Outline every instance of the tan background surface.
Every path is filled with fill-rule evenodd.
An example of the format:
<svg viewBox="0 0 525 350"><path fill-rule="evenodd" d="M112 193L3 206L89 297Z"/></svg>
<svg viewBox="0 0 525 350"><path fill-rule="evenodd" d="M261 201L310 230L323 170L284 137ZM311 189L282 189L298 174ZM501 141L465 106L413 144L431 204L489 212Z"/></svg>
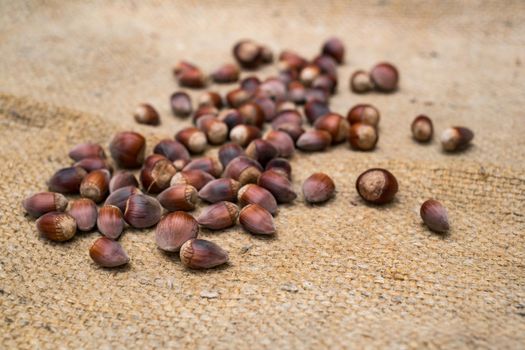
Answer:
<svg viewBox="0 0 525 350"><path fill-rule="evenodd" d="M409 2L378 1L360 4L345 1L301 2L281 1L272 3L207 1L151 2L46 2L0 1L0 304L0 348L137 348L152 347L201 348L479 348L523 348L525 340L525 97L525 4L519 1ZM186 58L208 69L231 59L230 46L239 38L250 37L270 45L276 51L290 47L309 57L315 55L323 39L333 34L342 37L347 47L347 63L340 68L341 86L331 106L343 114L355 102L373 102L382 112L380 145L374 153L357 153L342 145L322 154L298 154L293 158L295 188L316 169L331 174L339 190L335 199L320 207L307 206L299 196L294 205L283 206L276 219L278 233L275 239L254 238L237 227L218 233L203 231L201 236L218 242L230 252L231 264L225 268L197 273L185 270L176 258L158 252L151 231L127 231L121 241L133 260L127 268L112 270L97 269L86 254L97 233L82 234L67 244L54 244L37 237L33 220L25 216L19 202L30 193L45 189L45 181L56 169L68 165L67 150L78 142L92 140L106 144L116 130L133 129L147 134L149 150L160 137L169 136L188 122L172 118L167 101L176 88L169 70L178 59ZM463 154L444 155L436 142L424 147L411 142L408 125L417 113L430 114L438 131L450 125L468 125L476 134L473 147ZM394 95L352 95L347 89L347 78L352 71L386 59L399 65L402 89ZM358 198L353 185L359 173L371 166L388 167L399 179L400 191L394 204L379 208L367 206ZM431 196L442 200L450 211L452 231L445 239L429 233L420 222L418 212L421 202ZM163 115L163 126L156 128L135 125L129 114L140 101L151 101ZM274 68L266 68L262 75L273 74Z"/></svg>

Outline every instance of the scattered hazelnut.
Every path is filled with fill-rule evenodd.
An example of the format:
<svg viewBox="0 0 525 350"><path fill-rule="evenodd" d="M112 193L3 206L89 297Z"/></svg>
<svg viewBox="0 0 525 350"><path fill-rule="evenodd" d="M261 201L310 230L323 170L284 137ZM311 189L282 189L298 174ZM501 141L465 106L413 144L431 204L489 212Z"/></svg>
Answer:
<svg viewBox="0 0 525 350"><path fill-rule="evenodd" d="M289 161L283 158L274 158L266 164L265 170L272 170L281 174L288 178L291 182L292 174L292 169L291 165Z"/></svg>
<svg viewBox="0 0 525 350"><path fill-rule="evenodd" d="M109 190L109 184L111 175L107 169L102 169L89 172L83 179L80 186L80 193L83 197L92 199L94 202L98 203L102 201L106 196Z"/></svg>
<svg viewBox="0 0 525 350"><path fill-rule="evenodd" d="M209 116L198 119L196 124L199 129L204 132L206 136L209 143L213 145L216 145L224 143L228 137L229 131L227 124L213 116L209 115Z"/></svg>
<svg viewBox="0 0 525 350"><path fill-rule="evenodd" d="M172 111L175 116L183 117L187 117L191 114L193 110L191 98L186 92L176 92L171 95L170 100L171 107Z"/></svg>
<svg viewBox="0 0 525 350"><path fill-rule="evenodd" d="M145 166L141 169L140 176L140 181L144 190L148 193L158 193L167 188L170 184L171 179L176 172L176 169L172 162L166 158L160 155L156 154L149 156L145 163ZM157 159L149 164L148 160L154 158L161 157Z"/></svg>
<svg viewBox="0 0 525 350"><path fill-rule="evenodd" d="M125 210L127 201L131 195L138 194L142 193L138 188L133 185L129 185L131 186L127 186L119 188L110 193L110 195L106 199L104 205L113 205L119 208L123 213Z"/></svg>
<svg viewBox="0 0 525 350"><path fill-rule="evenodd" d="M333 144L339 143L344 141L347 137L349 129L349 123L343 117L338 114L333 113L329 113L319 118L315 121L314 127L318 130L323 130L328 132L331 136Z"/></svg>
<svg viewBox="0 0 525 350"><path fill-rule="evenodd" d="M58 242L66 241L70 239L75 235L77 226L75 219L70 215L66 213L62 212L50 212L43 215L36 221L36 225L37 229L41 235L50 240Z"/></svg>
<svg viewBox="0 0 525 350"><path fill-rule="evenodd" d="M348 138L350 145L355 149L359 150L366 151L374 149L376 145L378 140L378 136L376 128L370 125L360 123L356 123L351 126Z"/></svg>
<svg viewBox="0 0 525 350"><path fill-rule="evenodd" d="M112 157L117 164L119 166L123 168L139 168L144 160L144 155L146 143L145 138L139 133L129 131L127 132L120 132L115 135L110 144L110 152Z"/></svg>
<svg viewBox="0 0 525 350"><path fill-rule="evenodd" d="M248 69L257 69L262 62L262 50L261 46L250 40L242 40L235 45L233 49L233 55L241 67Z"/></svg>
<svg viewBox="0 0 525 350"><path fill-rule="evenodd" d="M160 221L156 228L155 235L155 239L158 247L162 250L168 252L178 252L186 241L197 238L199 228L197 222L191 215L181 211L177 211L165 215Z"/></svg>
<svg viewBox="0 0 525 350"><path fill-rule="evenodd" d="M411 129L414 139L420 142L427 142L431 140L433 135L433 125L431 119L425 115L418 115L414 120L411 125Z"/></svg>
<svg viewBox="0 0 525 350"><path fill-rule="evenodd" d="M85 158L102 158L102 159L106 158L105 153L102 147L98 144L87 142L89 143L85 143L79 144L72 148L69 153L69 157L76 161L79 161Z"/></svg>
<svg viewBox="0 0 525 350"><path fill-rule="evenodd" d="M197 219L197 221L202 227L213 230L218 230L227 228L235 225L239 214L239 210L236 204L226 201L222 201L211 205L207 207L202 211Z"/></svg>
<svg viewBox="0 0 525 350"><path fill-rule="evenodd" d="M220 147L218 152L218 156L220 161L223 166L224 167L225 167L235 158L239 156L244 155L244 151L242 147L239 145L235 143L229 143Z"/></svg>
<svg viewBox="0 0 525 350"><path fill-rule="evenodd" d="M222 65L210 74L212 79L215 83L232 83L238 81L240 73L239 68L234 64L228 63Z"/></svg>
<svg viewBox="0 0 525 350"><path fill-rule="evenodd" d="M180 257L181 261L186 267L194 269L206 269L215 267L227 263L229 258L228 253L219 246L213 242L201 239L190 239L184 243L180 250Z"/></svg>
<svg viewBox="0 0 525 350"><path fill-rule="evenodd" d="M255 160L246 156L238 156L229 163L224 172L224 178L231 178L237 181L243 185L249 183L256 183L263 169L259 163Z"/></svg>
<svg viewBox="0 0 525 350"><path fill-rule="evenodd" d="M278 156L282 157L287 158L291 157L295 151L295 147L293 139L286 133L282 131L274 130L270 130L265 136L265 140L271 144L276 148L278 152Z"/></svg>
<svg viewBox="0 0 525 350"><path fill-rule="evenodd" d="M238 144L243 147L247 146L250 142L261 137L261 130L255 126L242 124L234 127L230 132L230 140L233 142Z"/></svg>
<svg viewBox="0 0 525 350"><path fill-rule="evenodd" d="M199 190L210 181L214 180L214 177L208 173L197 169L192 170L184 170L175 174L172 178L170 184L172 186L182 184L186 185L190 185L196 188L196 190Z"/></svg>
<svg viewBox="0 0 525 350"><path fill-rule="evenodd" d="M102 267L116 267L121 266L127 264L130 260L127 254L119 243L113 240L109 239L105 237L101 237L96 240L93 244L89 251L90 256L94 262L98 265Z"/></svg>
<svg viewBox="0 0 525 350"><path fill-rule="evenodd" d="M278 209L276 199L269 191L262 187L254 184L247 184L239 189L237 198L241 206L246 206L250 204L257 204L265 209L273 215L276 214Z"/></svg>
<svg viewBox="0 0 525 350"><path fill-rule="evenodd" d="M65 196L59 193L49 192L41 192L32 195L24 200L22 204L27 213L33 217L37 218L46 213L55 211L60 212L64 211L68 205L68 201Z"/></svg>
<svg viewBox="0 0 525 350"><path fill-rule="evenodd" d="M230 178L223 178L219 179L213 180L208 183L198 192L199 198L206 201L211 203L215 203L221 201L227 201L234 202L237 197L237 193L241 185L238 181Z"/></svg>
<svg viewBox="0 0 525 350"><path fill-rule="evenodd" d="M376 127L378 126L380 118L380 114L378 109L372 105L366 104L358 104L350 109L347 115L347 119L350 124L360 123L370 125Z"/></svg>
<svg viewBox="0 0 525 350"><path fill-rule="evenodd" d="M243 228L250 232L250 233L266 235L272 235L276 232L275 228L272 215L265 209L257 204L249 204L240 210L239 217L239 221Z"/></svg>
<svg viewBox="0 0 525 350"><path fill-rule="evenodd" d="M443 233L449 230L449 226L448 215L446 210L444 206L438 201L433 199L429 199L423 203L420 210L420 214L423 221L431 230L439 233Z"/></svg>
<svg viewBox="0 0 525 350"><path fill-rule="evenodd" d="M138 187L139 185L138 181L137 180L134 175L130 172L119 172L112 177L109 184L109 189L110 193L112 193L121 188L129 186Z"/></svg>
<svg viewBox="0 0 525 350"><path fill-rule="evenodd" d="M344 43L343 45L342 41L338 38L333 37L326 40L321 49L322 53L322 54L330 56L339 64L342 64L344 60L344 56L345 52Z"/></svg>
<svg viewBox="0 0 525 350"><path fill-rule="evenodd" d="M221 95L219 93L212 91L207 91L200 95L198 102L199 106L200 107L204 106L217 108L215 109L219 110L223 107L223 103Z"/></svg>
<svg viewBox="0 0 525 350"><path fill-rule="evenodd" d="M255 139L248 145L245 152L248 157L256 160L262 166L264 166L272 159L278 156L278 150L269 142L262 139Z"/></svg>
<svg viewBox="0 0 525 350"><path fill-rule="evenodd" d="M175 211L179 210L188 211L195 209L196 204L198 199L197 190L193 186L189 185L181 184L177 184L169 187L159 194L157 198L160 203L166 210L171 211Z"/></svg>
<svg viewBox="0 0 525 350"><path fill-rule="evenodd" d="M398 71L396 67L389 63L384 62L376 65L371 69L370 74L371 79L375 89L382 92L391 92L395 91L398 87L399 75Z"/></svg>
<svg viewBox="0 0 525 350"><path fill-rule="evenodd" d="M205 149L207 145L207 140L206 136L202 131L197 128L193 127L188 127L179 131L176 135L176 140L182 144L192 153L202 153Z"/></svg>
<svg viewBox="0 0 525 350"><path fill-rule="evenodd" d="M136 109L133 115L134 118L137 123L151 125L160 125L160 117L158 113L153 106L149 105L151 104L141 103Z"/></svg>
<svg viewBox="0 0 525 350"><path fill-rule="evenodd" d="M92 157L90 158L84 158L75 163L73 166L77 166L82 168L88 172L101 169L108 169L111 173L113 169L106 159L96 157Z"/></svg>
<svg viewBox="0 0 525 350"><path fill-rule="evenodd" d="M296 147L304 151L314 152L317 151L322 151L329 147L332 142L332 138L330 133L324 130L310 130L305 132L297 139L296 143Z"/></svg>
<svg viewBox="0 0 525 350"><path fill-rule="evenodd" d="M297 196L293 189L292 184L288 178L280 173L272 170L267 170L262 173L259 178L257 184L262 187L268 190L275 198L279 203L288 203L293 201Z"/></svg>
<svg viewBox="0 0 525 350"><path fill-rule="evenodd" d="M360 94L365 93L371 91L374 87L369 73L363 70L356 70L352 75L350 79L350 87L353 92Z"/></svg>
<svg viewBox="0 0 525 350"><path fill-rule="evenodd" d="M372 168L362 173L358 178L356 182L356 189L360 196L367 202L375 204L384 204L392 201L398 190L398 182L392 173L385 169L377 168Z"/></svg>
<svg viewBox="0 0 525 350"><path fill-rule="evenodd" d="M248 102L241 105L238 109L239 113L243 119L244 124L253 125L261 129L265 121L265 117L264 112L261 107L257 104L252 102Z"/></svg>
<svg viewBox="0 0 525 350"><path fill-rule="evenodd" d="M227 109L220 112L217 117L217 120L224 122L228 127L230 131L236 126L244 123L243 117L240 114L237 109Z"/></svg>
<svg viewBox="0 0 525 350"><path fill-rule="evenodd" d="M315 100L312 100L305 104L304 109L305 116L312 125L314 124L316 120L325 115L330 113L330 110L327 104L323 102Z"/></svg>
<svg viewBox="0 0 525 350"><path fill-rule="evenodd" d="M335 190L335 185L332 179L327 175L323 173L314 173L304 181L302 188L305 200L309 203L319 203L324 202L331 198L334 194Z"/></svg>
<svg viewBox="0 0 525 350"><path fill-rule="evenodd" d="M105 236L110 239L115 240L120 236L123 231L125 225L121 210L117 207L112 205L105 205L100 208L97 223L98 230Z"/></svg>
<svg viewBox="0 0 525 350"><path fill-rule="evenodd" d="M463 150L469 147L470 143L474 136L473 132L469 129L465 127L452 127L443 131L441 138L441 143L444 150L448 152L451 152Z"/></svg>

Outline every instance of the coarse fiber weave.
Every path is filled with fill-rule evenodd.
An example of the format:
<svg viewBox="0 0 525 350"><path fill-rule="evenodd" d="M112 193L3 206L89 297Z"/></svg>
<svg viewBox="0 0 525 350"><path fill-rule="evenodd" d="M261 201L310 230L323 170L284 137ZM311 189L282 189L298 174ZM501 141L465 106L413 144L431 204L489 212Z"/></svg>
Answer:
<svg viewBox="0 0 525 350"><path fill-rule="evenodd" d="M525 347L525 43L525 5L523 1L379 1L356 3L345 1L296 2L214 1L143 2L17 1L1 0L0 5L0 279L0 349L208 348L295 349L312 348L484 348L517 349ZM177 257L161 253L154 243L153 230L127 230L121 241L132 260L128 267L110 270L98 268L90 259L87 252L98 233L81 233L69 243L57 244L41 239L19 203L29 194L46 189L45 182L56 169L69 165L68 150L78 142L95 141L107 146L110 137L118 130L135 130L146 134L149 150L162 137L170 137L189 122L172 117L167 98L176 88L170 70L179 59L188 59L208 70L230 60L233 42L246 36L270 45L276 53L287 47L313 58L324 39L335 34L343 39L347 47L347 60L340 69L340 89L330 106L342 114L357 102L373 103L381 110L380 141L374 153L355 152L343 144L321 154L297 153L293 159L295 190L314 171L325 171L337 185L337 197L324 205L308 206L300 195L294 204L281 206L276 221L278 232L274 239L259 238L242 231L239 226L217 233L202 230L201 236L218 243L230 252L230 265L201 273L183 269ZM441 153L438 141L419 146L410 138L409 123L420 112L433 118L437 132L451 125L466 125L475 131L474 145L468 151L452 155ZM394 62L401 71L401 89L394 94L354 95L347 90L349 73L382 60ZM380 207L367 206L355 193L355 178L369 167L386 167L398 177L400 190L393 204ZM430 196L439 199L449 208L452 229L444 238L429 232L419 220L419 205ZM135 106L146 100L158 108L163 124L158 128L136 125L130 116ZM261 70L263 76L275 74L275 66ZM222 93L233 86L217 88Z"/></svg>

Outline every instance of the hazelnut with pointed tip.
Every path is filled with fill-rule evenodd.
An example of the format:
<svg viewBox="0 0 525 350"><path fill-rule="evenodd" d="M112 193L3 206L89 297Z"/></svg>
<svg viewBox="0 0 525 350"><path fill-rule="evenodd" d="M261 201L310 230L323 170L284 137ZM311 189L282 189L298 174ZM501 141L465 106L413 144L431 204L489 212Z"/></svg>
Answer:
<svg viewBox="0 0 525 350"><path fill-rule="evenodd" d="M41 216L46 213L55 211L60 212L65 210L68 204L67 198L63 195L59 193L51 192L41 192L32 195L23 200L22 204L27 213L32 216L36 218Z"/></svg>
<svg viewBox="0 0 525 350"><path fill-rule="evenodd" d="M251 233L265 235L272 235L276 232L274 223L272 215L266 209L261 206L257 204L250 204L241 209L239 216L239 221L243 228Z"/></svg>
<svg viewBox="0 0 525 350"><path fill-rule="evenodd" d="M66 194L79 193L81 183L87 173L84 169L80 167L75 166L73 167L63 168L59 170L49 179L48 183L48 187L50 191L55 192Z"/></svg>
<svg viewBox="0 0 525 350"><path fill-rule="evenodd" d="M329 176L324 173L314 173L304 181L302 187L303 193L305 200L309 203L318 203L325 202L333 196L335 192L335 185L333 181Z"/></svg>
<svg viewBox="0 0 525 350"><path fill-rule="evenodd" d="M196 204L198 199L198 195L197 191L193 186L189 185L180 184L178 185L174 185L169 187L159 194L157 198L160 203L166 210L171 211L175 211L179 210L188 211L195 209Z"/></svg>
<svg viewBox="0 0 525 350"><path fill-rule="evenodd" d="M131 195L138 194L142 193L138 188L133 185L129 186L125 186L117 189L110 193L110 195L105 199L104 205L113 205L119 208L123 213L125 210L127 201Z"/></svg>
<svg viewBox="0 0 525 350"><path fill-rule="evenodd" d="M237 193L241 185L238 181L230 178L221 178L209 182L198 192L199 198L206 201L211 203L215 203L221 201L227 201L234 202L237 197Z"/></svg>
<svg viewBox="0 0 525 350"><path fill-rule="evenodd" d="M272 159L278 156L278 150L274 147L272 143L262 139L255 139L248 145L245 152L248 157L256 160L262 166L264 166Z"/></svg>
<svg viewBox="0 0 525 350"><path fill-rule="evenodd" d="M171 186L182 184L186 185L190 185L194 187L199 190L203 187L209 182L215 179L212 175L199 169L195 169L191 170L184 170L175 174L172 179L170 183Z"/></svg>
<svg viewBox="0 0 525 350"><path fill-rule="evenodd" d="M342 142L347 138L348 132L350 127L348 122L341 115L333 113L329 113L317 119L314 126L317 130L323 130L329 132L332 138L332 143L334 144Z"/></svg>
<svg viewBox="0 0 525 350"><path fill-rule="evenodd" d="M266 189L271 193L279 203L288 203L293 201L297 196L295 192L289 179L280 173L273 170L267 170L262 173L259 179L257 184L262 187Z"/></svg>
<svg viewBox="0 0 525 350"><path fill-rule="evenodd" d="M85 158L103 158L101 159L107 158L103 149L100 145L95 143L88 142L86 143L78 144L71 149L69 153L69 157L76 161L79 161Z"/></svg>
<svg viewBox="0 0 525 350"><path fill-rule="evenodd" d="M134 118L137 123L151 125L160 125L160 117L158 113L154 107L146 103L141 103L136 109L133 115Z"/></svg>
<svg viewBox="0 0 525 350"><path fill-rule="evenodd" d="M119 243L106 237L99 237L93 244L89 251L89 254L92 260L98 265L102 267L116 267L121 266L127 264L130 260L127 254Z"/></svg>
<svg viewBox="0 0 525 350"><path fill-rule="evenodd" d="M108 163L106 159L101 158L97 157L92 157L88 158L84 158L75 163L73 166L77 166L83 168L87 172L91 172L95 170L103 169L107 169L111 172L113 171L112 166Z"/></svg>
<svg viewBox="0 0 525 350"><path fill-rule="evenodd" d="M449 229L449 224L447 211L443 205L438 201L433 199L429 199L423 203L420 210L420 214L423 221L432 231L440 233L446 233Z"/></svg>
<svg viewBox="0 0 525 350"><path fill-rule="evenodd" d="M122 214L121 210L117 207L112 205L105 205L100 208L97 223L98 230L105 236L113 240L117 239L123 231L125 223Z"/></svg>
<svg viewBox="0 0 525 350"><path fill-rule="evenodd" d="M235 225L236 223L239 212L239 208L234 204L230 202L226 201L222 201L211 205L205 208L200 214L197 219L197 221L202 227L213 230L218 230L227 228Z"/></svg>
<svg viewBox="0 0 525 350"><path fill-rule="evenodd" d="M332 142L332 138L330 133L324 130L310 130L305 132L297 139L296 144L297 148L302 149L300 150L311 152L322 151L329 147Z"/></svg>
<svg viewBox="0 0 525 350"><path fill-rule="evenodd" d="M474 136L473 132L469 129L465 127L452 127L443 131L441 138L441 143L444 150L448 152L453 152L463 150L469 147L470 143Z"/></svg>
<svg viewBox="0 0 525 350"><path fill-rule="evenodd" d="M219 177L223 171L223 167L221 163L217 159L213 157L201 157L203 158L194 159L184 167L183 171L192 170L196 170L196 169L204 171L210 174L215 177Z"/></svg>
<svg viewBox="0 0 525 350"><path fill-rule="evenodd" d="M134 228L145 228L153 226L159 222L162 213L162 209L160 204L157 199L143 194L134 194L129 197L127 201L124 216L125 221Z"/></svg>
<svg viewBox="0 0 525 350"><path fill-rule="evenodd" d="M164 139L159 142L153 149L153 153L161 155L165 157L171 161L174 162L178 160L185 160L189 161L191 157L186 147L181 143L177 141L169 139Z"/></svg>
<svg viewBox="0 0 525 350"><path fill-rule="evenodd" d="M78 230L83 231L89 231L95 226L97 219L97 208L95 203L91 199L85 198L81 198L79 199L70 201L67 213L73 217L76 221Z"/></svg>
<svg viewBox="0 0 525 350"><path fill-rule="evenodd" d="M199 229L197 221L190 215L182 211L176 211L165 215L158 224L155 231L155 239L158 247L162 250L168 252L178 252L186 241L197 238Z"/></svg>
<svg viewBox="0 0 525 350"><path fill-rule="evenodd" d="M238 192L238 200L241 206L246 206L250 204L257 204L264 208L274 216L277 212L277 202L275 198L269 191L262 187L254 184L248 184L240 188Z"/></svg>
<svg viewBox="0 0 525 350"><path fill-rule="evenodd" d="M199 239L190 239L184 243L180 249L180 257L181 261L186 267L194 269L206 269L215 267L227 263L229 259L228 253L218 245L210 241Z"/></svg>
<svg viewBox="0 0 525 350"><path fill-rule="evenodd" d="M207 140L206 136L202 131L195 127L188 127L179 131L176 135L176 140L182 144L192 153L202 153L205 149L207 145Z"/></svg>
<svg viewBox="0 0 525 350"><path fill-rule="evenodd" d="M99 203L106 197L109 190L109 184L111 175L107 169L101 169L90 172L86 175L82 181L80 187L80 193L83 197L92 199L95 203Z"/></svg>

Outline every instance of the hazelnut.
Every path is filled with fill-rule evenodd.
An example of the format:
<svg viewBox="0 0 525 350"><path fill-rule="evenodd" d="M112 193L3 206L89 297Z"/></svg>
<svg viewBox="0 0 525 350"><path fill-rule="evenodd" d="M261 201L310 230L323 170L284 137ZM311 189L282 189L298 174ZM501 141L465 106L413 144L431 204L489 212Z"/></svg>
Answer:
<svg viewBox="0 0 525 350"><path fill-rule="evenodd" d="M290 180L291 180L292 174L292 169L291 165L289 161L283 158L274 158L266 164L265 170L272 170L281 174L288 178Z"/></svg>
<svg viewBox="0 0 525 350"><path fill-rule="evenodd" d="M218 110L222 108L223 107L223 103L221 95L219 93L212 91L207 91L200 95L198 101L199 107L203 107L204 106L208 107L212 107Z"/></svg>
<svg viewBox="0 0 525 350"><path fill-rule="evenodd" d="M262 187L268 190L275 198L279 203L288 203L293 201L297 196L293 189L292 185L289 179L285 176L280 173L273 170L267 170L262 173L259 178L257 184Z"/></svg>
<svg viewBox="0 0 525 350"><path fill-rule="evenodd" d="M69 202L69 207L67 213L72 216L75 220L77 225L77 229L81 231L89 231L95 226L97 218L97 208L95 203L91 199L85 198L82 198Z"/></svg>
<svg viewBox="0 0 525 350"><path fill-rule="evenodd" d="M75 219L70 215L66 213L60 212L50 212L43 215L36 221L36 225L37 229L41 235L50 240L58 242L66 241L70 239L75 235L77 226Z"/></svg>
<svg viewBox="0 0 525 350"><path fill-rule="evenodd" d="M282 131L274 130L270 130L265 136L265 140L271 144L276 148L278 152L278 156L288 158L292 156L295 150L294 140L286 133Z"/></svg>
<svg viewBox="0 0 525 350"><path fill-rule="evenodd" d="M67 198L63 195L59 193L49 192L41 192L32 195L24 200L22 204L27 213L33 217L37 218L46 213L56 211L61 212L65 210L68 204Z"/></svg>
<svg viewBox="0 0 525 350"><path fill-rule="evenodd" d="M241 206L246 206L250 204L257 204L265 209L273 215L277 214L277 203L275 198L269 191L264 188L254 184L247 184L239 189L237 198Z"/></svg>
<svg viewBox="0 0 525 350"><path fill-rule="evenodd" d="M153 226L160 220L162 209L160 204L157 199L143 194L132 194L127 201L124 216L125 221L134 228L145 228Z"/></svg>
<svg viewBox="0 0 525 350"><path fill-rule="evenodd" d="M198 128L204 132L206 136L209 143L213 145L221 144L225 142L227 138L229 133L229 129L226 123L217 119L216 117L210 115L199 119L196 124Z"/></svg>
<svg viewBox="0 0 525 350"><path fill-rule="evenodd" d="M228 63L222 65L212 72L210 76L215 83L231 83L235 82L239 79L240 71L238 67L234 64Z"/></svg>
<svg viewBox="0 0 525 350"><path fill-rule="evenodd" d="M356 189L360 196L367 202L375 204L384 204L392 201L398 190L398 182L392 173L385 169L377 168L372 168L362 173L358 178L356 182Z"/></svg>
<svg viewBox="0 0 525 350"><path fill-rule="evenodd" d="M194 187L199 190L210 181L214 180L214 177L210 174L201 170L194 169L192 170L184 170L175 174L172 178L170 184L172 186L180 184L189 185Z"/></svg>
<svg viewBox="0 0 525 350"><path fill-rule="evenodd" d="M399 75L398 71L396 67L389 63L384 62L376 65L371 69L370 73L370 77L375 89L382 92L391 92L395 91L398 87Z"/></svg>
<svg viewBox="0 0 525 350"><path fill-rule="evenodd" d="M360 94L365 93L371 91L374 87L369 73L363 70L356 70L352 75L350 79L350 87L353 92Z"/></svg>
<svg viewBox="0 0 525 350"><path fill-rule="evenodd" d="M199 198L206 201L211 203L215 203L221 201L227 201L234 202L237 197L237 193L241 185L239 182L230 178L223 178L219 179L213 180L208 183L198 192Z"/></svg>
<svg viewBox="0 0 525 350"><path fill-rule="evenodd" d="M465 127L452 127L443 131L441 135L441 143L444 150L448 152L451 152L463 150L469 147L470 143L474 136L473 132L469 129Z"/></svg>
<svg viewBox="0 0 525 350"><path fill-rule="evenodd" d="M110 152L112 157L117 164L119 166L123 168L136 168L140 166L144 160L144 155L146 144L145 138L139 133L129 131L127 132L120 132L115 135L110 144Z"/></svg>
<svg viewBox="0 0 525 350"><path fill-rule="evenodd" d="M96 240L93 244L89 251L90 256L94 262L98 265L102 267L116 267L121 266L127 264L130 260L127 254L119 243L113 240L109 239L105 237L101 237Z"/></svg>
<svg viewBox="0 0 525 350"><path fill-rule="evenodd" d="M125 210L127 201L131 195L138 194L142 193L138 188L133 185L125 186L126 187L119 188L110 193L110 194L106 199L104 205L113 205L119 208L123 213Z"/></svg>
<svg viewBox="0 0 525 350"><path fill-rule="evenodd" d="M89 172L83 179L80 186L80 193L83 197L92 199L94 202L98 203L102 201L106 196L109 190L109 184L111 175L107 169L102 169Z"/></svg>
<svg viewBox="0 0 525 350"><path fill-rule="evenodd" d="M230 132L230 140L233 142L238 144L243 147L247 146L250 142L261 137L261 130L255 126L242 124L234 127Z"/></svg>
<svg viewBox="0 0 525 350"><path fill-rule="evenodd" d="M197 221L202 227L213 230L218 230L227 228L235 225L236 223L239 212L237 205L227 201L222 201L211 205L207 207L202 211L197 219Z"/></svg>
<svg viewBox="0 0 525 350"><path fill-rule="evenodd" d="M247 146L246 151L246 155L250 158L254 159L262 166L264 166L272 159L278 156L278 150L269 142L262 139L255 139Z"/></svg>
<svg viewBox="0 0 525 350"><path fill-rule="evenodd" d="M102 147L98 144L88 142L88 143L79 144L72 148L69 153L69 157L76 161L79 161L85 158L102 158L102 159L106 158L105 152Z"/></svg>
<svg viewBox="0 0 525 350"><path fill-rule="evenodd" d="M91 172L95 170L104 169L108 169L111 173L113 169L106 159L101 158L97 157L93 157L89 158L84 158L75 163L73 166L77 166L83 168L87 172Z"/></svg>
<svg viewBox="0 0 525 350"><path fill-rule="evenodd" d="M181 261L186 267L194 269L206 269L215 267L227 263L229 258L228 253L219 246L213 242L201 239L190 239L184 243L180 249L180 257Z"/></svg>
<svg viewBox="0 0 525 350"><path fill-rule="evenodd" d="M207 145L207 140L206 136L202 131L197 128L193 127L188 127L179 131L176 135L176 140L182 144L192 153L202 153L205 149Z"/></svg>
<svg viewBox="0 0 525 350"><path fill-rule="evenodd" d="M235 143L229 143L220 147L218 154L219 159L224 168L225 167L235 158L239 156L244 155L244 151L242 147L239 145Z"/></svg>
<svg viewBox="0 0 525 350"><path fill-rule="evenodd" d="M380 118L380 114L378 109L372 105L366 104L358 104L350 109L347 115L347 119L350 124L361 123L377 127L379 123Z"/></svg>
<svg viewBox="0 0 525 350"><path fill-rule="evenodd" d="M191 157L188 151L185 146L181 143L177 141L169 139L162 140L154 147L153 152L157 154L161 155L173 162L177 160L185 160L189 161Z"/></svg>
<svg viewBox="0 0 525 350"><path fill-rule="evenodd" d="M332 142L332 138L330 133L324 130L310 130L305 132L297 139L296 143L296 147L304 151L314 152L317 151L322 151L329 147Z"/></svg>
<svg viewBox="0 0 525 350"><path fill-rule="evenodd" d="M172 94L170 98L170 103L172 111L175 116L183 117L187 117L191 114L193 110L191 98L186 92L180 92L180 91Z"/></svg>
<svg viewBox="0 0 525 350"><path fill-rule="evenodd" d="M329 113L319 118L315 121L314 127L318 130L323 130L328 132L331 136L333 144L339 143L344 141L347 137L349 129L349 124L343 117L338 114L333 113Z"/></svg>
<svg viewBox="0 0 525 350"><path fill-rule="evenodd" d="M193 186L189 185L181 184L177 184L169 187L159 194L157 198L160 203L166 210L171 211L175 211L179 210L188 211L195 209L196 204L198 199L197 190Z"/></svg>
<svg viewBox="0 0 525 350"><path fill-rule="evenodd" d="M259 163L255 160L246 156L238 156L229 163L224 172L224 177L233 179L240 182L243 185L249 183L256 183L263 169Z"/></svg>
<svg viewBox="0 0 525 350"><path fill-rule="evenodd" d="M312 125L314 124L316 120L325 115L330 113L330 110L327 104L323 102L315 100L312 100L305 104L304 109L305 116Z"/></svg>
<svg viewBox="0 0 525 350"><path fill-rule="evenodd" d="M351 126L348 138L351 146L355 149L359 150L366 151L374 149L376 145L378 140L378 136L376 128L372 126L366 124L356 123Z"/></svg>
<svg viewBox="0 0 525 350"><path fill-rule="evenodd" d="M444 206L438 201L433 199L429 199L423 203L420 210L420 214L423 221L431 230L439 233L443 233L449 231L449 226L448 215L446 210Z"/></svg>
<svg viewBox="0 0 525 350"><path fill-rule="evenodd" d="M340 39L335 37L332 37L325 41L321 49L322 54L330 56L339 64L343 64L345 51L344 45Z"/></svg>
<svg viewBox="0 0 525 350"><path fill-rule="evenodd" d="M335 185L332 179L327 175L323 173L314 173L304 181L302 188L305 200L309 203L319 203L324 202L331 198L334 194L335 190Z"/></svg>
<svg viewBox="0 0 525 350"><path fill-rule="evenodd" d="M152 105L145 103L141 103L136 109L133 115L134 118L137 123L151 125L160 125L160 117L158 113Z"/></svg>
<svg viewBox="0 0 525 350"><path fill-rule="evenodd" d="M48 181L48 187L50 191L55 192L66 194L79 192L81 183L83 179L87 174L87 173L83 168L74 166L58 170Z"/></svg>
<svg viewBox="0 0 525 350"><path fill-rule="evenodd" d="M239 221L243 228L250 232L250 233L266 235L272 235L276 232L275 228L272 215L265 209L257 204L249 204L240 210L239 217Z"/></svg>
<svg viewBox="0 0 525 350"><path fill-rule="evenodd" d="M242 40L235 45L233 49L233 55L241 67L248 69L257 69L262 62L262 50L261 46L254 42L250 40Z"/></svg>
<svg viewBox="0 0 525 350"><path fill-rule="evenodd" d="M412 134L415 140L419 142L427 142L431 140L433 135L433 125L431 119L425 115L418 115L414 120L411 125Z"/></svg>
<svg viewBox="0 0 525 350"><path fill-rule="evenodd" d="M121 210L117 207L112 205L104 205L99 211L97 223L98 230L105 236L110 239L114 240L118 238L121 234L123 230L125 225Z"/></svg>
<svg viewBox="0 0 525 350"><path fill-rule="evenodd" d="M165 215L160 221L156 228L155 235L155 239L158 247L162 250L168 252L178 252L186 241L197 238L199 228L197 222L191 215L181 211L177 211Z"/></svg>
<svg viewBox="0 0 525 350"><path fill-rule="evenodd" d="M172 162L160 155L155 154L148 157L144 166L140 173L140 181L144 190L148 193L158 193L167 188L170 184L171 179L176 172L176 169ZM159 157L161 159L157 159L149 164L148 160Z"/></svg>

